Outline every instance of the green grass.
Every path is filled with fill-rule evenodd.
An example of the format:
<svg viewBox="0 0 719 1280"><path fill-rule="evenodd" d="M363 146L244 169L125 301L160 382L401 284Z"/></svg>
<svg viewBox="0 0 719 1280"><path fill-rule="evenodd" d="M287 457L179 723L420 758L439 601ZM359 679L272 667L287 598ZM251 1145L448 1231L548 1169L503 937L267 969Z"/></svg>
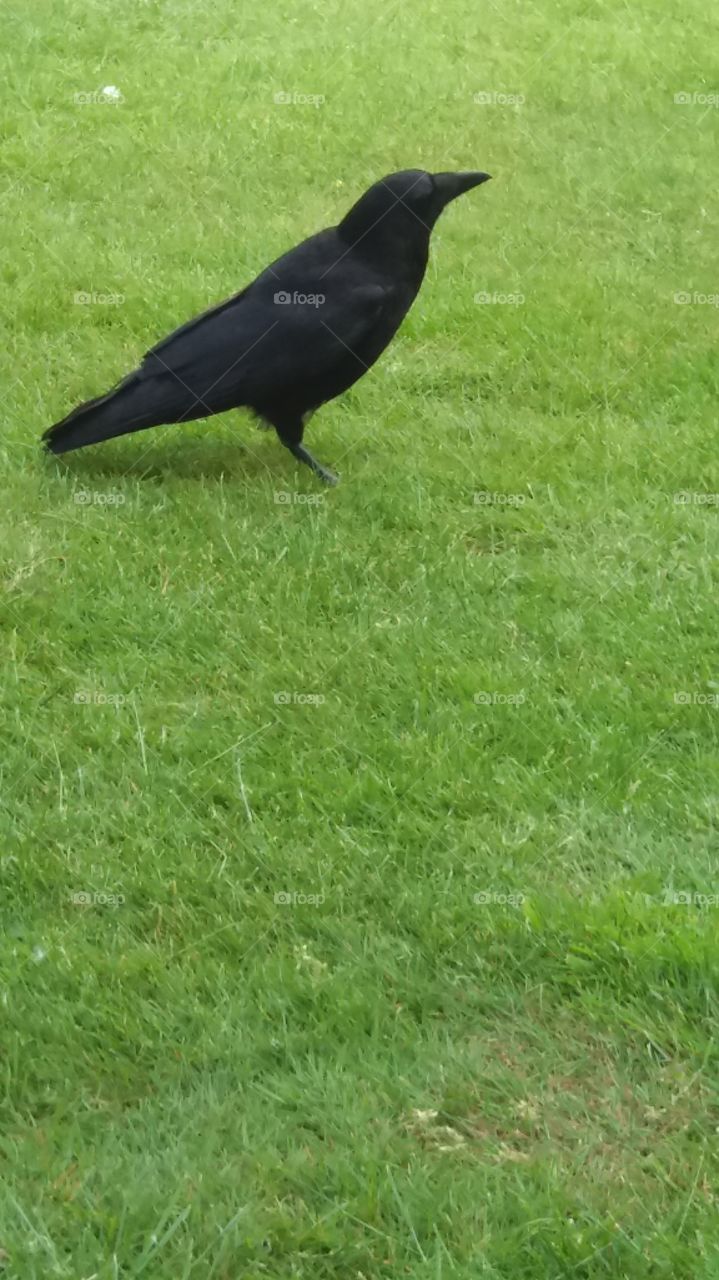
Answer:
<svg viewBox="0 0 719 1280"><path fill-rule="evenodd" d="M466 0L254 5L39 0L6 13L3 238L3 632L0 1257L13 1280L376 1280L560 1280L717 1280L717 1210L717 715L717 308L673 297L717 294L714 203L718 110L673 96L719 92L711 13L696 0L677 10L600 0L478 6ZM104 390L168 329L240 287L281 250L339 217L371 180L406 166L487 168L496 180L452 206L438 227L426 284L400 335L371 374L311 422L310 447L344 479L329 493L242 414L125 439L57 461L41 456L37 435L81 398ZM324 96L321 105L274 104L277 92ZM122 295L118 304L75 304L78 292ZM518 304L474 302L477 292L523 295ZM124 101L78 103L110 84Z"/></svg>

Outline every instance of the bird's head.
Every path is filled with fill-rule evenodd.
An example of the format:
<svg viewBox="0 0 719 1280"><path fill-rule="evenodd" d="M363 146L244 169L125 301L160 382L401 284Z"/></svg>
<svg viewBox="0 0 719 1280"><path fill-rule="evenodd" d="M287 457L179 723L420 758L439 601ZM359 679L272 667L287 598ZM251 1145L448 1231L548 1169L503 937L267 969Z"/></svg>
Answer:
<svg viewBox="0 0 719 1280"><path fill-rule="evenodd" d="M413 229L415 235L428 236L441 213L452 200L488 180L491 175L478 171L442 172L433 174L422 170L404 170L387 176L369 188L350 210L339 225L343 236L358 244L363 237L393 238L404 229Z"/></svg>

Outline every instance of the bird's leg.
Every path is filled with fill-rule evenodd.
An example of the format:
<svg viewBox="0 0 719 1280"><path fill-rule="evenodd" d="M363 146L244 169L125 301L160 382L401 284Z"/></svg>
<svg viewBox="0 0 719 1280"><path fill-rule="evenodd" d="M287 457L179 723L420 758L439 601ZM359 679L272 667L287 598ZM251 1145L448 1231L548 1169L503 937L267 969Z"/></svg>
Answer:
<svg viewBox="0 0 719 1280"><path fill-rule="evenodd" d="M277 432L281 441L297 460L309 466L314 473L325 483L329 485L337 485L339 477L316 460L310 452L302 443L302 439L304 424L300 419L295 423L288 424L284 422L280 425L275 424Z"/></svg>
<svg viewBox="0 0 719 1280"><path fill-rule="evenodd" d="M296 459L308 465L319 478L328 485L333 486L338 483L339 477L315 459L302 443L290 443L283 441Z"/></svg>

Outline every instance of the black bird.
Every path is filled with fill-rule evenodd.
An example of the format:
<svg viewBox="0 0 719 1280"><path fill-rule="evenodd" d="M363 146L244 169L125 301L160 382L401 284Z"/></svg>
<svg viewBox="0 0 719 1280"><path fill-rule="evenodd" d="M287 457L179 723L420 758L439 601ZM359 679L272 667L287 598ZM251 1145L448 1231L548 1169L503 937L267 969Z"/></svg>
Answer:
<svg viewBox="0 0 719 1280"><path fill-rule="evenodd" d="M370 368L393 337L418 292L426 270L431 230L447 203L490 178L487 173L409 170L391 174L368 189L337 226L319 232L276 260L239 293L180 327L146 354L140 366L104 395L83 403L44 433L47 449L57 454L158 425L188 421L245 406L274 428L285 447L329 484L338 479L315 459L302 443L306 419L317 407L344 392Z"/></svg>

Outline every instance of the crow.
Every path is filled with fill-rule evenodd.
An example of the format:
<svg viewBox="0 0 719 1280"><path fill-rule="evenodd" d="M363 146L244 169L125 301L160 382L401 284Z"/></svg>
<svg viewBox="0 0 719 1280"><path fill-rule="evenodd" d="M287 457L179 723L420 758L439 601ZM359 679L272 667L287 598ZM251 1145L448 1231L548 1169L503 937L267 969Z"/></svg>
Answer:
<svg viewBox="0 0 719 1280"><path fill-rule="evenodd" d="M303 443L304 426L313 411L351 387L375 362L394 335L415 298L426 271L431 230L447 203L489 179L490 174L474 171L429 173L421 169L393 173L370 187L336 226L316 233L276 260L240 292L178 328L145 355L140 365L105 394L81 404L42 435L47 448L55 455L158 425L185 422L245 406L276 431L283 445L327 484L337 483L337 477L314 458Z"/></svg>

